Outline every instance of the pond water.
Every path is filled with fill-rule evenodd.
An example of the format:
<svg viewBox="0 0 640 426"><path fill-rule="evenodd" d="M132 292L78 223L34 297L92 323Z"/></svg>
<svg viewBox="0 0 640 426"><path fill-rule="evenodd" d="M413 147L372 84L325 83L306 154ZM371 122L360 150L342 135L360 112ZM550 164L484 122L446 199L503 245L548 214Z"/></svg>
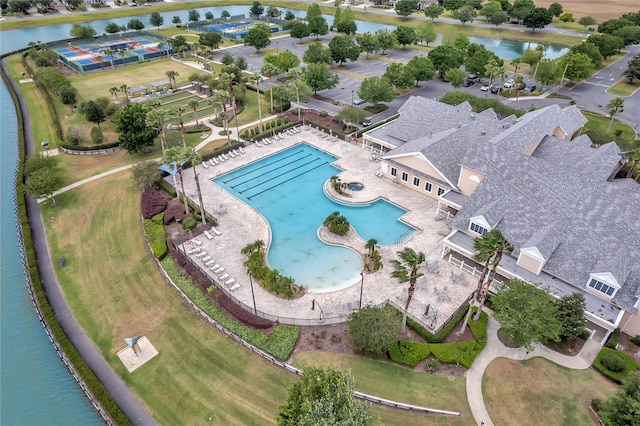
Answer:
<svg viewBox="0 0 640 426"><path fill-rule="evenodd" d="M502 59L511 60L521 56L528 49L534 49L540 44L533 42L511 40L506 40L493 38L473 37L469 37L469 41L473 43L483 44L487 49L495 54ZM545 45L545 49L544 58L549 59L555 59L561 57L569 51L569 48L557 45Z"/></svg>

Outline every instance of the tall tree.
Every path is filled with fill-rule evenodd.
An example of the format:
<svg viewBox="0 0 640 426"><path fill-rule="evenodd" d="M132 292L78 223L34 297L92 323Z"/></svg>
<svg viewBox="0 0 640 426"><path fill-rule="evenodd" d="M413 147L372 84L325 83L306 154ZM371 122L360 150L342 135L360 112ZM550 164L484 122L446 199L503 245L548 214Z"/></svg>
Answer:
<svg viewBox="0 0 640 426"><path fill-rule="evenodd" d="M147 114L149 110L146 105L138 103L129 103L119 112L117 120L116 128L119 138L120 146L126 150L130 154L143 151L148 147L153 145L155 139L158 134L155 128L148 124L147 119Z"/></svg>
<svg viewBox="0 0 640 426"><path fill-rule="evenodd" d="M575 81L587 78L592 75L595 67L588 55L581 53L574 54L568 54L562 57L559 62L559 66L564 68L563 75L571 81Z"/></svg>
<svg viewBox="0 0 640 426"><path fill-rule="evenodd" d="M391 262L392 266L394 269L391 274L391 278L396 278L401 283L409 282L408 294L404 309L404 312L401 332L404 333L404 329L406 321L406 313L408 309L415 290L416 280L424 275L420 270L426 260L426 255L422 252L415 252L415 250L409 247L407 247L397 253L400 260L394 258Z"/></svg>
<svg viewBox="0 0 640 426"><path fill-rule="evenodd" d="M285 404L280 407L277 420L278 426L318 425L316 424L362 426L373 424L373 419L368 413L368 404L356 400L352 395L356 389L354 380L350 373L337 371L333 369L324 369L313 367L304 367L301 379L295 382L290 386Z"/></svg>
<svg viewBox="0 0 640 426"><path fill-rule="evenodd" d="M70 32L71 37L80 39L84 39L93 38L96 34L95 29L89 25L82 25L77 23L73 23Z"/></svg>
<svg viewBox="0 0 640 426"><path fill-rule="evenodd" d="M198 114L197 111L200 103L198 100L194 99L193 99L186 105L193 110L194 118L196 122L196 126L199 126L198 118Z"/></svg>
<svg viewBox="0 0 640 426"><path fill-rule="evenodd" d="M237 117L237 105L234 86L235 82L233 76L228 73L224 72L219 75L218 81L222 88L228 89L233 109L235 125L236 127L237 136L239 139L239 129Z"/></svg>
<svg viewBox="0 0 640 426"><path fill-rule="evenodd" d="M358 96L364 100L373 104L377 105L382 102L391 102L394 98L394 92L391 84L385 77L367 77L362 82L358 91Z"/></svg>
<svg viewBox="0 0 640 426"><path fill-rule="evenodd" d="M260 82L262 81L262 77L260 73L254 73L249 76L248 81L256 86L256 95L258 107L259 119L259 126L261 134L263 131L262 117L261 108L261 103Z"/></svg>
<svg viewBox="0 0 640 426"><path fill-rule="evenodd" d="M264 12L264 8L259 1L254 1L250 9L250 14L253 15L260 17Z"/></svg>
<svg viewBox="0 0 640 426"><path fill-rule="evenodd" d="M395 6L394 8L398 16L405 18L409 16L418 9L418 0L399 0L395 2Z"/></svg>
<svg viewBox="0 0 640 426"><path fill-rule="evenodd" d="M444 13L444 7L441 6L437 3L431 3L425 7L424 12L425 16L431 19L432 22L437 18Z"/></svg>
<svg viewBox="0 0 640 426"><path fill-rule="evenodd" d="M545 27L552 22L553 16L547 9L541 8L535 8L526 14L523 20L524 27L530 28L534 31Z"/></svg>
<svg viewBox="0 0 640 426"><path fill-rule="evenodd" d="M290 29L290 36L297 39L301 40L305 37L309 36L310 32L307 24L300 20L296 20L293 24Z"/></svg>
<svg viewBox="0 0 640 426"><path fill-rule="evenodd" d="M292 69L287 73L288 81L287 85L292 88L293 88L296 95L296 99L298 115L297 119L300 121L301 119L301 101L308 97L310 89L303 79L301 70L297 68Z"/></svg>
<svg viewBox="0 0 640 426"><path fill-rule="evenodd" d="M329 43L329 49L333 60L341 66L348 60L355 61L357 60L360 54L360 49L350 37L346 36L335 36Z"/></svg>
<svg viewBox="0 0 640 426"><path fill-rule="evenodd" d="M191 22L195 22L199 21L200 17L200 13L197 10L193 9L188 11L188 21Z"/></svg>
<svg viewBox="0 0 640 426"><path fill-rule="evenodd" d="M383 307L365 306L350 315L348 321L348 337L356 352L375 357L380 357L385 356L388 351L391 344L397 344L399 328L401 320L398 310L388 305Z"/></svg>
<svg viewBox="0 0 640 426"><path fill-rule="evenodd" d="M578 23L584 27L586 29L587 26L591 26L596 24L597 22L595 18L587 15L588 16L581 16L583 17L579 18Z"/></svg>
<svg viewBox="0 0 640 426"><path fill-rule="evenodd" d="M607 109L611 118L607 128L607 132L609 132L615 116L618 113L624 111L624 98L616 97L610 101L607 105Z"/></svg>
<svg viewBox="0 0 640 426"><path fill-rule="evenodd" d="M266 47L271 43L270 38L270 32L268 28L265 24L256 24L253 28L249 29L245 38L245 45L251 46L255 48L257 53L262 49Z"/></svg>
<svg viewBox="0 0 640 426"><path fill-rule="evenodd" d="M270 111L273 112L273 84L272 80L273 76L277 75L279 71L277 67L270 63L265 62L261 69L261 74L269 78L270 103Z"/></svg>
<svg viewBox="0 0 640 426"><path fill-rule="evenodd" d="M550 14L551 13L552 16L559 17L563 12L563 7L560 3L556 2L549 4L548 10Z"/></svg>
<svg viewBox="0 0 640 426"><path fill-rule="evenodd" d="M303 79L308 86L313 90L316 95L318 91L331 89L337 86L339 79L337 75L331 72L326 64L318 63L310 63L303 71Z"/></svg>
<svg viewBox="0 0 640 426"><path fill-rule="evenodd" d="M50 198L52 201L52 205L57 205L53 193L62 187L63 181L61 174L61 170L59 166L59 158L50 156L35 156L29 158L25 165L24 172L26 179L25 184L23 189L25 194L31 195L37 198Z"/></svg>
<svg viewBox="0 0 640 426"><path fill-rule="evenodd" d="M468 22L472 22L476 15L476 13L473 7L466 5L454 11L452 14L453 19L458 19L464 26Z"/></svg>
<svg viewBox="0 0 640 426"><path fill-rule="evenodd" d="M341 11L339 15L339 19L336 18L338 22L334 21L335 30L340 33L347 35L355 34L357 31L357 25L355 21L355 14L348 5L344 10Z"/></svg>
<svg viewBox="0 0 640 426"><path fill-rule="evenodd" d="M413 75L415 82L415 86L417 87L421 81L427 81L432 80L436 72L435 67L430 59L426 57L420 56L414 56L406 65L406 69Z"/></svg>
<svg viewBox="0 0 640 426"><path fill-rule="evenodd" d="M502 331L510 342L517 344L529 351L533 350L533 343L538 342L545 343L551 341L559 341L562 328L556 316L557 309L550 294L544 290L520 280L511 280L507 284L500 286L496 295L492 300L495 319L500 323Z"/></svg>
<svg viewBox="0 0 640 426"><path fill-rule="evenodd" d="M585 326L586 322L585 318L586 302L585 296L581 293L574 292L563 296L555 302L557 306L557 319L562 326L562 330L559 337L564 340L572 339L580 335L586 330Z"/></svg>
<svg viewBox="0 0 640 426"><path fill-rule="evenodd" d="M378 40L371 32L367 32L356 36L356 40L362 52L366 52L366 57L368 60L370 54L372 54L379 50Z"/></svg>
<svg viewBox="0 0 640 426"><path fill-rule="evenodd" d="M184 117L185 107L182 105L176 105L171 108L171 114L175 117L177 125L181 132L182 144L185 149L186 147L185 130L184 126L184 122L183 115Z"/></svg>
<svg viewBox="0 0 640 426"><path fill-rule="evenodd" d="M190 212L188 204L188 199L184 188L183 169L183 164L186 160L185 149L177 146L166 149L161 160L163 164L167 165L171 170L177 169L183 200L184 202L185 214L189 214Z"/></svg>
<svg viewBox="0 0 640 426"><path fill-rule="evenodd" d="M142 190L153 187L157 181L161 179L162 174L156 161L152 160L146 160L132 165L131 170L132 178L136 184L142 188Z"/></svg>
<svg viewBox="0 0 640 426"><path fill-rule="evenodd" d="M195 167L203 162L201 155L193 148L183 148L182 152L182 156L184 160L190 162L192 167L191 168L194 175L194 179L199 200L200 211L202 224L206 224L206 215L198 173Z"/></svg>
<svg viewBox="0 0 640 426"><path fill-rule="evenodd" d="M436 41L437 37L437 33L434 28L433 23L429 22L422 22L416 29L416 39L419 43L426 42L427 47L430 42Z"/></svg>
<svg viewBox="0 0 640 426"><path fill-rule="evenodd" d="M223 112L223 126L228 140L228 144L231 145L230 134L228 126L227 103L230 97L230 95L228 91L221 89L216 90L212 98L213 102L217 103L222 106Z"/></svg>
<svg viewBox="0 0 640 426"><path fill-rule="evenodd" d="M180 76L179 75L179 73L177 71L173 70L169 70L164 74L166 74L170 81L174 90L177 88L176 77Z"/></svg>
<svg viewBox="0 0 640 426"><path fill-rule="evenodd" d="M394 32L388 29L379 29L373 34L377 37L378 44L384 56L386 50L390 50L397 46L397 41L396 36Z"/></svg>
<svg viewBox="0 0 640 426"><path fill-rule="evenodd" d="M111 87L109 90L110 93L114 95L116 104L118 102L119 102L118 94L120 91L118 87Z"/></svg>
<svg viewBox="0 0 640 426"><path fill-rule="evenodd" d="M395 32L396 39L399 45L401 45L404 50L407 46L416 42L416 32L415 28L406 26L397 26Z"/></svg>
<svg viewBox="0 0 640 426"><path fill-rule="evenodd" d="M154 127L157 131L160 137L161 145L162 152L164 153L167 147L166 126L166 111L157 108L153 108L147 112L145 120L148 125Z"/></svg>
<svg viewBox="0 0 640 426"><path fill-rule="evenodd" d="M313 63L324 63L328 65L332 65L333 61L330 50L326 47L324 47L322 43L318 42L314 42L309 45L307 49L304 53L302 58L304 62L308 64Z"/></svg>
<svg viewBox="0 0 640 426"><path fill-rule="evenodd" d="M640 79L640 52L639 54L634 55L632 59L627 63L627 69L622 74L628 79L631 84L634 79Z"/></svg>
<svg viewBox="0 0 640 426"><path fill-rule="evenodd" d="M637 374L630 374L624 382L622 387L609 399L603 403L597 414L604 422L608 426L637 426L640 422L637 420L640 419L640 376Z"/></svg>
<svg viewBox="0 0 640 426"><path fill-rule="evenodd" d="M97 124L97 125L100 130L100 123L106 120L106 116L103 108L98 104L92 100L91 100L83 104L82 112L83 112L87 121Z"/></svg>
<svg viewBox="0 0 640 426"><path fill-rule="evenodd" d="M329 29L328 24L326 20L323 16L321 11L317 3L313 3L308 7L306 17L307 22L310 35L316 36L316 41L319 36L328 34Z"/></svg>
<svg viewBox="0 0 640 426"><path fill-rule="evenodd" d="M398 63L393 63L388 65L383 76L385 78L396 88L406 88L411 86L414 82L414 77L412 73L407 71L405 65Z"/></svg>
<svg viewBox="0 0 640 426"><path fill-rule="evenodd" d="M429 52L428 56L442 77L443 77L450 68L458 68L463 64L464 58L464 52L463 52L451 45L439 45Z"/></svg>

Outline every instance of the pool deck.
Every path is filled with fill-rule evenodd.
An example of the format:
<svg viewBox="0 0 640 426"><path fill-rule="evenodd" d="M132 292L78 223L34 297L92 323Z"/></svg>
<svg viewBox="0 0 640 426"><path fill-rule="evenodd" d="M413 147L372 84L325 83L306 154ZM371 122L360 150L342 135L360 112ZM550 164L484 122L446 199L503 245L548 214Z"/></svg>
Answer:
<svg viewBox="0 0 640 426"><path fill-rule="evenodd" d="M403 307L408 283L401 284L389 276L392 270L390 261L397 258L396 253L407 246L425 253L429 267L422 270L425 275L418 279L415 292L408 312L430 326L433 320L424 316L428 303L437 311L437 320L433 325L436 329L466 300L475 287L475 279L439 257L442 250L441 240L451 231L445 221L436 219L437 202L376 175L380 165L369 151L305 126L300 133L261 147L251 146L244 148L245 154L210 168L197 167L206 210L218 217L220 235L209 240L204 234L196 237L201 243L200 247L241 286L233 292L225 291L246 305L253 306L249 277L243 264L247 258L239 253L245 245L260 238L269 244L270 234L268 223L258 212L211 181L215 177L302 142L319 148L337 157L335 165L345 170L340 176L342 182L362 182L365 188L344 199L353 202L367 202L383 197L408 211L401 219L421 231L401 245L379 247L384 266L380 271L364 274L363 304L377 305L389 300ZM291 318L298 324L319 325L320 309L311 310L313 300L321 306L325 316L325 323L330 323L329 318L340 316L343 322L351 309L358 307L360 296L360 279L348 287L334 292L319 293L307 292L304 296L293 300L281 299L270 294L254 282L255 297L257 310L276 317ZM365 242L352 231L345 237L337 237L321 231L320 236L328 241L349 246L362 254L366 253ZM185 190L189 198L197 203L197 195L192 171L185 175ZM190 240L185 243L186 250L197 246ZM194 263L203 266L199 258L189 255ZM283 319L281 323L292 323Z"/></svg>

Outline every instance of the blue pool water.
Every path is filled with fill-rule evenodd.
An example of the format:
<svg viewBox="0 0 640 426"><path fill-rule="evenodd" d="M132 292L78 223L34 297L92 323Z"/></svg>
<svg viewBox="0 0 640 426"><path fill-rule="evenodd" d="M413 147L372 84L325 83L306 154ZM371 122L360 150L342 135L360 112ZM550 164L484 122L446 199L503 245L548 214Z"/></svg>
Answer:
<svg viewBox="0 0 640 426"><path fill-rule="evenodd" d="M417 231L399 219L406 211L384 200L379 200L366 205L345 205L329 199L323 192L323 186L326 181L341 170L331 164L337 157L305 144L300 144L254 163L215 178L214 182L260 212L266 219L271 227L272 239L268 254L268 260L271 267L295 279L296 283L314 292L334 291L358 282L363 267L360 255L349 248L324 244L316 234L326 217L336 210L347 217L351 225L364 240L374 238L382 245L392 245L404 240Z"/></svg>

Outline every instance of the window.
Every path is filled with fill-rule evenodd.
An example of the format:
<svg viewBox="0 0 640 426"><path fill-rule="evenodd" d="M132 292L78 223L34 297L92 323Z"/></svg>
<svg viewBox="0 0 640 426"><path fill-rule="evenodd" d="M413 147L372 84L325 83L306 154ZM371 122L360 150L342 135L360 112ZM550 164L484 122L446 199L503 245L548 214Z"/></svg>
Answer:
<svg viewBox="0 0 640 426"><path fill-rule="evenodd" d="M402 172L401 180L404 182L407 182L408 180L408 174L406 172Z"/></svg>
<svg viewBox="0 0 640 426"><path fill-rule="evenodd" d="M594 278L592 278L589 283L588 286L605 294L609 296L613 295L616 289L615 288L600 281Z"/></svg>
<svg viewBox="0 0 640 426"><path fill-rule="evenodd" d="M473 222L472 222L470 226L470 230L478 234L483 235L488 231L487 229Z"/></svg>
<svg viewBox="0 0 640 426"><path fill-rule="evenodd" d="M397 169L393 167L391 169L391 176L396 177L397 175Z"/></svg>
<svg viewBox="0 0 640 426"><path fill-rule="evenodd" d="M429 182L425 182L425 191L430 193L432 190L432 184Z"/></svg>
<svg viewBox="0 0 640 426"><path fill-rule="evenodd" d="M413 185L417 187L421 186L420 185L420 178L416 177L414 177L413 180Z"/></svg>
<svg viewBox="0 0 640 426"><path fill-rule="evenodd" d="M446 190L442 188L438 188L437 195L439 196L446 192Z"/></svg>

